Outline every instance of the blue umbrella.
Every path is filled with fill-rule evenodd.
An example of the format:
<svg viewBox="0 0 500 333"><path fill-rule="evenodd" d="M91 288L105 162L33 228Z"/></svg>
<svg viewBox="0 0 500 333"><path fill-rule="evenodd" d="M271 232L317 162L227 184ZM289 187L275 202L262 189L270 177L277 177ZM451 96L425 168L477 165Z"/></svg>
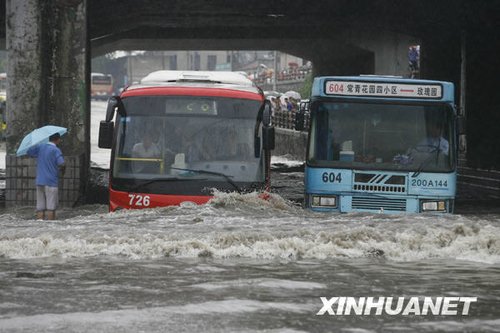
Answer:
<svg viewBox="0 0 500 333"><path fill-rule="evenodd" d="M62 136L67 132L67 128L56 126L51 125L47 125L40 128L36 129L24 137L16 153L17 156L21 156L26 155L28 150L33 147L43 143L47 143L49 141L49 137L54 134L58 133Z"/></svg>

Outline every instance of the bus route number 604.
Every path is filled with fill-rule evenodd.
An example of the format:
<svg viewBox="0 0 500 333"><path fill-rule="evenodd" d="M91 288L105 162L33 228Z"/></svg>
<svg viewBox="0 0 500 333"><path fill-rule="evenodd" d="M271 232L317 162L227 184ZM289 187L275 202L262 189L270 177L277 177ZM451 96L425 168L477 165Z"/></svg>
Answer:
<svg viewBox="0 0 500 333"><path fill-rule="evenodd" d="M148 207L150 204L150 196L146 195L145 196L136 194L130 194L128 195L130 200L128 205L133 206Z"/></svg>
<svg viewBox="0 0 500 333"><path fill-rule="evenodd" d="M336 183L341 183L342 178L340 172L336 174L333 172L324 172L322 175L322 181L325 183L333 183L338 182Z"/></svg>

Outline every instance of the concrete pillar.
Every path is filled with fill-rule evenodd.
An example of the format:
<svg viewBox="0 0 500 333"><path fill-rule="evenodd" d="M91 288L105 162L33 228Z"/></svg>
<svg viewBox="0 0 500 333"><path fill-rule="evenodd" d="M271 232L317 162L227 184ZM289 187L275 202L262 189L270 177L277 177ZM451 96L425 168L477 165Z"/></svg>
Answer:
<svg viewBox="0 0 500 333"><path fill-rule="evenodd" d="M357 52L350 52L345 55L339 56L330 56L313 58L314 69L313 70L315 76L322 75L341 75L339 76L347 75L374 74L374 54L370 52L362 50L358 50Z"/></svg>
<svg viewBox="0 0 500 333"><path fill-rule="evenodd" d="M500 102L498 97L500 58L498 52L500 44L494 36L498 36L498 25L477 24L469 27L466 36L466 50L467 54L466 63L466 100L467 164L475 168L500 170L500 141L499 137L500 129Z"/></svg>
<svg viewBox="0 0 500 333"><path fill-rule="evenodd" d="M353 45L348 45L338 41L319 40L313 42L311 49L315 50L315 53L311 55L311 60L314 65L314 76L325 75L348 75L373 74L375 69L375 58L374 53Z"/></svg>
<svg viewBox="0 0 500 333"><path fill-rule="evenodd" d="M422 36L422 40L420 58L420 67L421 65L420 78L427 79L449 81L454 83L456 88L457 100L458 102L458 96L460 79L461 61L461 36L460 31L450 30L434 30Z"/></svg>
<svg viewBox="0 0 500 333"><path fill-rule="evenodd" d="M9 99L7 109L7 156L6 161L7 173L6 206L33 205L33 190L31 181L35 176L35 166L24 158L15 158L15 152L23 137L35 128L48 124L58 125L68 128L68 133L63 138L61 147L70 171L60 182L61 206L71 206L85 190L89 164L90 148L90 109L88 84L89 80L89 53L87 37L87 0L7 0L8 95ZM19 168L27 171L19 174Z"/></svg>
<svg viewBox="0 0 500 333"><path fill-rule="evenodd" d="M462 30L434 32L425 37L422 46L422 52L421 65L423 78L443 80L454 82L456 86L456 103L458 104L461 99L458 94L462 91L460 87L461 77L461 70L466 69L465 79L466 106L461 106L466 108L467 165L476 168L500 170L500 147L498 139L500 117L498 95L498 69L500 65L500 58L498 54L498 42L491 37L498 35L498 26L483 24L481 15L476 14L478 22L468 24L465 29L465 34ZM466 66L461 65L462 48L465 37ZM485 12L484 17L488 17Z"/></svg>

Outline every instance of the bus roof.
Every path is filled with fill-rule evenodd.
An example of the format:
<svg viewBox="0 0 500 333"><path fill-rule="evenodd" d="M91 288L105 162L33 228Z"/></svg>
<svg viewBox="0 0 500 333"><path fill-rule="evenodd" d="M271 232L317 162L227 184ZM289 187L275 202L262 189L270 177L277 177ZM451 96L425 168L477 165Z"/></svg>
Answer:
<svg viewBox="0 0 500 333"><path fill-rule="evenodd" d="M253 82L242 73L238 72L216 71L181 71L159 70L161 71L156 71L149 74L141 80L141 84L155 84L171 82L197 82L227 84L231 84L245 86L254 86Z"/></svg>
<svg viewBox="0 0 500 333"><path fill-rule="evenodd" d="M452 83L443 81L412 79L393 76L384 76L366 75L364 76L329 76L315 77L312 89L312 97L323 97L346 98L369 100L429 101L440 102L454 102L454 87Z"/></svg>
<svg viewBox="0 0 500 333"><path fill-rule="evenodd" d="M156 95L185 95L208 96L214 96L250 99L257 100L263 100L263 96L260 90L244 74L236 72L220 72L198 71L162 71L164 70L151 73L141 80L141 83L127 87L122 93L122 97L145 95L153 96Z"/></svg>

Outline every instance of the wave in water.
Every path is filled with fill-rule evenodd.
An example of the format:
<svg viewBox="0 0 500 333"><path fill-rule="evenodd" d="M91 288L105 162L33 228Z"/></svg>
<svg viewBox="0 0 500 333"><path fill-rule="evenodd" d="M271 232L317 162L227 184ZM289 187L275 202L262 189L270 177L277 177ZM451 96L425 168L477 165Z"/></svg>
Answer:
<svg viewBox="0 0 500 333"><path fill-rule="evenodd" d="M169 257L257 258L294 260L302 259L355 258L378 257L390 260L409 261L433 258L448 258L490 263L500 263L500 229L497 218L466 217L458 215L435 216L413 215L392 216L367 214L320 214L306 211L273 194L269 200L263 200L255 193L240 195L219 192L209 204L201 206L186 204L181 206L139 211L124 211L109 214L105 213L73 217L65 220L50 222L23 219L14 214L0 216L0 257L21 259L58 256L65 257L118 256L134 259Z"/></svg>

